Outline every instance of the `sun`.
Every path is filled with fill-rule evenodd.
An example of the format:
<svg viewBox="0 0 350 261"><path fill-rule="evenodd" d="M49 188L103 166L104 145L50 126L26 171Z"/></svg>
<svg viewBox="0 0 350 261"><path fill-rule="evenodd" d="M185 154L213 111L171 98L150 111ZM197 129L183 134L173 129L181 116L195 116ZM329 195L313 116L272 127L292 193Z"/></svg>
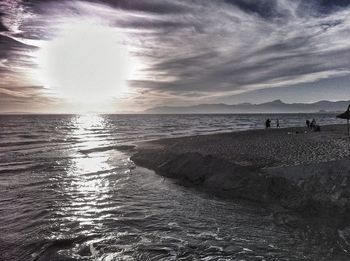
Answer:
<svg viewBox="0 0 350 261"><path fill-rule="evenodd" d="M129 60L127 52L123 46L119 44L120 40L114 31L109 27L91 23L84 21L71 24L67 24L61 27L57 37L43 45L38 53L38 60L39 76L46 86L53 89L63 97L71 101L83 103L87 104L92 103L101 103L118 96L127 91L127 81Z"/></svg>

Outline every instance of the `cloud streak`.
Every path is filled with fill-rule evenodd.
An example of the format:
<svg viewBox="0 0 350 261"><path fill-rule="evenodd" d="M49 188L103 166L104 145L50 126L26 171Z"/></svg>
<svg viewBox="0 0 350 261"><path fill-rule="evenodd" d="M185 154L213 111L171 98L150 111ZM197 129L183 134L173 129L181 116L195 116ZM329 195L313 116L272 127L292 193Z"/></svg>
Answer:
<svg viewBox="0 0 350 261"><path fill-rule="evenodd" d="M0 75L6 75L7 84L1 83L0 86L7 87L20 79L18 71L13 67L35 67L28 58L35 48L30 45L37 42L40 49L40 41L48 41L53 38L61 23L82 18L90 18L114 28L115 32L123 36L121 42L129 51L132 56L143 62L143 69L129 82L131 94L126 103L141 105L145 107L166 104L194 104L203 101L209 102L225 96L260 89L314 82L324 79L350 75L350 6L348 1L314 0L310 1L294 0L238 0L202 1L198 0L186 1L153 0L135 1L33 1L5 1L0 7L0 47L0 60ZM2 91L0 96L10 96L14 93ZM24 96L16 95L26 100L30 98L23 89ZM16 93L23 92L19 88Z"/></svg>

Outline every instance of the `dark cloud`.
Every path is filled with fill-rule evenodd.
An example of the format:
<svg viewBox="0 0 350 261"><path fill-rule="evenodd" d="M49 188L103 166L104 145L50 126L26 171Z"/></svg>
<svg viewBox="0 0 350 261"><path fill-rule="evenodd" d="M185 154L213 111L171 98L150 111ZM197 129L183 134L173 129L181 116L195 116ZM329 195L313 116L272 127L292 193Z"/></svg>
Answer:
<svg viewBox="0 0 350 261"><path fill-rule="evenodd" d="M278 9L277 8L277 0L226 0L224 1L228 3L236 6L245 11L249 13L256 14L262 17L267 18L271 18L280 17L284 15L283 11Z"/></svg>
<svg viewBox="0 0 350 261"><path fill-rule="evenodd" d="M95 4L103 4L111 7L117 9L134 12L151 13L161 15L177 14L181 13L181 14L189 12L189 11L186 5L182 5L180 1L175 1L165 0L161 1L157 0L144 0L140 1L136 0L132 1L128 0L86 0L83 2ZM50 5L59 3L61 5L69 5L72 12L79 14L80 10L78 8L74 8L74 2L72 6L73 1L69 0L23 0L22 2L27 8L36 13L43 14L48 12L47 6Z"/></svg>
<svg viewBox="0 0 350 261"><path fill-rule="evenodd" d="M2 18L4 15L4 14L0 12L0 32L7 32L8 30L8 29L2 22Z"/></svg>
<svg viewBox="0 0 350 261"><path fill-rule="evenodd" d="M101 1L93 1L96 2L100 2L105 3L116 8L119 8L124 10L151 13L163 15L176 14L183 14L189 12L188 8L184 5L182 5L178 2L165 0L164 1L150 0L137 1L121 0L117 1L111 0L105 0Z"/></svg>
<svg viewBox="0 0 350 261"><path fill-rule="evenodd" d="M312 0L310 2L315 4L321 12L328 13L336 11L338 11L342 8L346 8L346 7L350 6L350 1L348 0ZM309 2L308 0L307 2Z"/></svg>
<svg viewBox="0 0 350 261"><path fill-rule="evenodd" d="M224 0L228 3L234 5L247 12L258 15L265 18L274 18L283 17L289 14L288 9L282 9L278 8L279 0ZM297 5L297 9L296 9L299 14L305 14L305 11L313 13L316 12L316 13L327 14L338 11L342 8L347 8L350 4L350 0L293 0L292 2Z"/></svg>
<svg viewBox="0 0 350 261"><path fill-rule="evenodd" d="M189 25L183 22L179 21L175 21L155 20L148 20L148 21L143 18L137 18L129 21L127 20L121 21L117 21L115 25L115 26L123 28L140 29L153 29L157 30L157 29L170 31L171 30L175 30L183 28L189 26Z"/></svg>
<svg viewBox="0 0 350 261"><path fill-rule="evenodd" d="M0 58L7 58L11 57L16 53L31 50L36 49L36 47L22 43L10 37L2 35L0 35Z"/></svg>

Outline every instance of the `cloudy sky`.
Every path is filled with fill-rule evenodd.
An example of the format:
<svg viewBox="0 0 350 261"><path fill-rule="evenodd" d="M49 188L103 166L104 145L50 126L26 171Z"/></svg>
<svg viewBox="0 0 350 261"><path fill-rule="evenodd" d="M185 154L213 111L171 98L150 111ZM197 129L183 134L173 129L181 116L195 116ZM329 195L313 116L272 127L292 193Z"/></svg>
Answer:
<svg viewBox="0 0 350 261"><path fill-rule="evenodd" d="M0 0L0 112L21 111L43 112L116 111L135 111L159 105L185 105L224 102L230 104L245 102L259 103L279 99L288 102L312 102L324 99L333 100L350 100L350 0L141 0L60 1L38 0Z"/></svg>

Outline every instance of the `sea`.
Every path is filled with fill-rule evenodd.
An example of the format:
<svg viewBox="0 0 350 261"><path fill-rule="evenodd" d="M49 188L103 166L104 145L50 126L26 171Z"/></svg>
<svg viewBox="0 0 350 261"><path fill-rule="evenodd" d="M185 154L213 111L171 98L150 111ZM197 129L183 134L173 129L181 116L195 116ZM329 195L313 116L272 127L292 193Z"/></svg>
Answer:
<svg viewBox="0 0 350 261"><path fill-rule="evenodd" d="M239 131L264 128L265 120L271 118L273 128L278 118L281 126L305 126L305 120L315 118L319 125L343 123L332 114L268 114L178 115L6 115L0 116L0 261L63 260L212 260L350 260L347 251L349 245L344 236L345 230L308 224L294 226L282 224L266 208L255 203L236 200L221 199L188 187L178 185L175 181L158 176L152 171L136 166L130 159L131 151L124 151L127 146L154 139Z"/></svg>

